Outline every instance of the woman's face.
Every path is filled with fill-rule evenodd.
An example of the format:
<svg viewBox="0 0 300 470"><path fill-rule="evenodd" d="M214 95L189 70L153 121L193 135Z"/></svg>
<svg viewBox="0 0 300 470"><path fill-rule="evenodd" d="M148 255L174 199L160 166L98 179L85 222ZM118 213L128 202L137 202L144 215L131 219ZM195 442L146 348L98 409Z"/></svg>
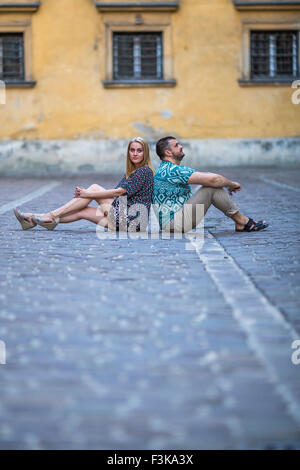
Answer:
<svg viewBox="0 0 300 470"><path fill-rule="evenodd" d="M137 142L133 142L130 144L129 151L129 156L131 161L135 166L139 164L143 161L144 155L143 145Z"/></svg>

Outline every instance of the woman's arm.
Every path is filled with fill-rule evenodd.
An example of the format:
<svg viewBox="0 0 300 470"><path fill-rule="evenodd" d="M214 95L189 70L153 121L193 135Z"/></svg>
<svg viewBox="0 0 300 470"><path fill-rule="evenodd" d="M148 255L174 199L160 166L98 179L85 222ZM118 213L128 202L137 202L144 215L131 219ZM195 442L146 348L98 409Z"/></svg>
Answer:
<svg viewBox="0 0 300 470"><path fill-rule="evenodd" d="M153 173L151 169L147 166L143 166L134 171L127 180L122 183L121 186L125 187L127 192L127 197L130 198L140 191L144 188L148 187L153 185Z"/></svg>
<svg viewBox="0 0 300 470"><path fill-rule="evenodd" d="M89 191L85 189L80 187L76 187L75 193L75 197L80 198L102 199L108 199L117 197L122 195L126 193L127 191L128 190L122 188L112 189L100 191Z"/></svg>

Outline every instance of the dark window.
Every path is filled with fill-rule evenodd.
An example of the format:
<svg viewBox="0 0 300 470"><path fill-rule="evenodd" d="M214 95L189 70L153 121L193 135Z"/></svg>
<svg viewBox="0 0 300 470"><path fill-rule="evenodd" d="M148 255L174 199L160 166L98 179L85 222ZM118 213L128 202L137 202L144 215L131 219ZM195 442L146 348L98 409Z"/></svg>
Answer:
<svg viewBox="0 0 300 470"><path fill-rule="evenodd" d="M23 34L21 33L17 34L13 33L0 33L0 79L5 80L24 80L24 47Z"/></svg>
<svg viewBox="0 0 300 470"><path fill-rule="evenodd" d="M292 78L298 76L299 71L298 56L298 31L251 31L251 78Z"/></svg>
<svg viewBox="0 0 300 470"><path fill-rule="evenodd" d="M129 80L158 79L163 79L162 60L162 33L139 33L135 34L127 33L114 33L113 38L113 62L114 80L123 79Z"/></svg>

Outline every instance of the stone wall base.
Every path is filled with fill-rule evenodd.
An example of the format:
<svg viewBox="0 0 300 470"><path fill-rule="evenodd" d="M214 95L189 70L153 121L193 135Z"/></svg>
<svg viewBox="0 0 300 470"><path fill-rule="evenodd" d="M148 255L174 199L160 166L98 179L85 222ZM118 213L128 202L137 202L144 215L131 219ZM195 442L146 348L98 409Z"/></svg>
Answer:
<svg viewBox="0 0 300 470"><path fill-rule="evenodd" d="M39 140L33 141L25 140L9 140L0 142L0 174L5 175L36 175L87 174L95 173L108 174L119 174L124 172L128 140ZM249 166L300 166L300 137L292 138L238 139L190 139L182 140L185 156L183 164L198 169L216 167ZM155 141L150 142L152 160L156 168L160 161L155 152Z"/></svg>

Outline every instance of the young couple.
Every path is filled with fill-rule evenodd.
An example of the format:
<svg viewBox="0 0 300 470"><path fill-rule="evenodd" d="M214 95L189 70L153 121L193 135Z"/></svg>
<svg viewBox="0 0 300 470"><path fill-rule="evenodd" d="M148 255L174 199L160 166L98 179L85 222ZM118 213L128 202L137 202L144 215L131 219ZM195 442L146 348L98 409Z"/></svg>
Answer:
<svg viewBox="0 0 300 470"><path fill-rule="evenodd" d="M24 213L15 208L14 212L24 231L39 225L49 230L53 230L58 223L69 223L84 219L100 225L114 231L137 231L146 230L152 202L162 230L172 232L187 232L198 225L210 206L213 205L234 221L236 231L243 232L259 231L269 225L264 221L257 221L243 215L223 188L227 188L229 194L241 190L241 185L217 174L197 171L180 164L184 156L183 148L172 135L159 140L156 145L156 150L161 162L155 174L150 158L149 145L140 137L134 138L128 143L126 165L126 173L114 189L106 189L96 183L86 188L76 187L74 198L62 206L50 212L44 213ZM190 184L203 185L192 195ZM89 203L94 200L98 203L98 207L90 207ZM195 210L199 204L205 210Z"/></svg>

